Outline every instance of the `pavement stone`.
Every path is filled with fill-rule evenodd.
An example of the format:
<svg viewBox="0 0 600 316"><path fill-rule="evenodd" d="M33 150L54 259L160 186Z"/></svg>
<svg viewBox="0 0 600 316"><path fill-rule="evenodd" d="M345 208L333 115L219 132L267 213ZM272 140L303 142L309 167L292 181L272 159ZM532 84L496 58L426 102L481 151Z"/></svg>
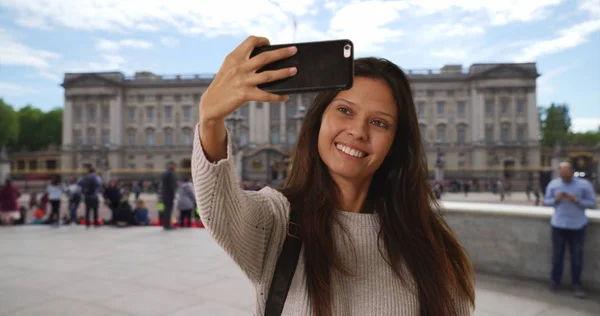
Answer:
<svg viewBox="0 0 600 316"><path fill-rule="evenodd" d="M0 227L0 316L19 315L69 315L84 316L107 315L127 316L252 315L254 303L254 290L234 263L203 229L181 229L167 232L157 227L140 227L124 228L104 227L87 229L81 226L63 226L58 228L33 226ZM574 315L579 316L600 315L600 296L595 293L585 300L575 299L567 289L555 294L545 291L545 285L535 282L478 274L476 282L476 316L534 315L543 316Z"/></svg>

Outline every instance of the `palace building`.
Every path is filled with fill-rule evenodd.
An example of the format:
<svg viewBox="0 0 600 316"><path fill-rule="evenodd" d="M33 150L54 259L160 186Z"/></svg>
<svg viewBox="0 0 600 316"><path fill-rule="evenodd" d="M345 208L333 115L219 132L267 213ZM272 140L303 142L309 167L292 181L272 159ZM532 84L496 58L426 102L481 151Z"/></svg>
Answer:
<svg viewBox="0 0 600 316"><path fill-rule="evenodd" d="M201 96L212 80L213 75L167 76L140 71L130 78L119 72L100 72L96 73L66 73L64 80L65 98L63 124L63 144L60 167L78 173L91 166L107 171L113 176L120 178L152 177L164 169L168 161L175 161L183 171L189 169L194 127L198 119L197 106ZM437 70L406 70L412 85L422 136L425 141L429 165L433 170L438 160L442 161L445 178L480 178L501 177L512 170L540 167L539 122L536 95L536 79L539 75L535 63L511 63L507 64L475 64L466 69L459 65L449 65ZM295 142L305 110L315 96L311 94L296 94L284 103L249 102L227 119L233 142L240 179L257 181L272 185L279 185L285 177L286 160Z"/></svg>

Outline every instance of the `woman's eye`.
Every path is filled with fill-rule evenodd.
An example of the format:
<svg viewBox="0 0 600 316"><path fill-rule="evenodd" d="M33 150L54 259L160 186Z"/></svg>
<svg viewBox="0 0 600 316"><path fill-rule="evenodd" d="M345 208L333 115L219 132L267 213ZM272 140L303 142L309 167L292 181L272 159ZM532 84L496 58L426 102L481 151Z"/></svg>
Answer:
<svg viewBox="0 0 600 316"><path fill-rule="evenodd" d="M342 107L338 108L337 110L343 113L344 114L350 114L350 110L346 108Z"/></svg>
<svg viewBox="0 0 600 316"><path fill-rule="evenodd" d="M379 127L383 128L387 128L388 126L389 125L385 122L380 120L373 120L372 123L373 124Z"/></svg>

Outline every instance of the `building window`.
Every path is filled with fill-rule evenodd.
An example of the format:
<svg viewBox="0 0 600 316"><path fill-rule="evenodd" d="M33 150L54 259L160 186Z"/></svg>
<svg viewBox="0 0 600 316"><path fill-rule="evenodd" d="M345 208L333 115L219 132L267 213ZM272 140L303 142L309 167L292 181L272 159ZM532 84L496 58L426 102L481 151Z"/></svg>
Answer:
<svg viewBox="0 0 600 316"><path fill-rule="evenodd" d="M81 107L77 106L75 106L74 108L73 106L75 122L81 122L82 118Z"/></svg>
<svg viewBox="0 0 600 316"><path fill-rule="evenodd" d="M297 112L297 107L295 103L290 103L286 104L286 114L288 118L294 118Z"/></svg>
<svg viewBox="0 0 600 316"><path fill-rule="evenodd" d="M279 127L276 127L271 129L271 144L280 144L280 134Z"/></svg>
<svg viewBox="0 0 600 316"><path fill-rule="evenodd" d="M95 130L88 130L88 145L94 146L96 143L96 135Z"/></svg>
<svg viewBox="0 0 600 316"><path fill-rule="evenodd" d="M457 114L460 116L464 116L465 114L465 103L463 102L458 102L457 105Z"/></svg>
<svg viewBox="0 0 600 316"><path fill-rule="evenodd" d="M242 106L239 110L239 114L244 118L248 118L248 105L246 104Z"/></svg>
<svg viewBox="0 0 600 316"><path fill-rule="evenodd" d="M486 143L490 144L493 143L494 139L493 134L493 127L491 126L486 126L485 129L485 139Z"/></svg>
<svg viewBox="0 0 600 316"><path fill-rule="evenodd" d="M183 112L184 120L185 122L189 122L191 119L191 106L184 106L183 108Z"/></svg>
<svg viewBox="0 0 600 316"><path fill-rule="evenodd" d="M165 121L171 121L172 119L172 106L165 106L164 109L164 117Z"/></svg>
<svg viewBox="0 0 600 316"><path fill-rule="evenodd" d="M90 121L94 121L96 118L96 110L95 105L92 105L88 107L88 120Z"/></svg>
<svg viewBox="0 0 600 316"><path fill-rule="evenodd" d="M465 166L465 162L463 161L459 161L458 163L458 167L462 167L461 168Z"/></svg>
<svg viewBox="0 0 600 316"><path fill-rule="evenodd" d="M135 146L135 131L130 131L128 134L128 142L129 146Z"/></svg>
<svg viewBox="0 0 600 316"><path fill-rule="evenodd" d="M427 140L427 126L423 124L419 124L419 128L422 141L422 142L426 142Z"/></svg>
<svg viewBox="0 0 600 316"><path fill-rule="evenodd" d="M149 146L153 146L154 144L154 134L153 130L149 129L146 133L147 139L147 145Z"/></svg>
<svg viewBox="0 0 600 316"><path fill-rule="evenodd" d="M523 127L518 127L517 132L517 139L519 142L523 142L525 139L525 128Z"/></svg>
<svg viewBox="0 0 600 316"><path fill-rule="evenodd" d="M75 145L79 146L83 145L83 137L80 130L74 130L73 134L74 134Z"/></svg>
<svg viewBox="0 0 600 316"><path fill-rule="evenodd" d="M270 117L272 121L274 119L277 120L280 118L281 106L279 103L272 103L270 107Z"/></svg>
<svg viewBox="0 0 600 316"><path fill-rule="evenodd" d="M144 102L144 95L138 95L137 98L138 103Z"/></svg>
<svg viewBox="0 0 600 316"><path fill-rule="evenodd" d="M165 130L165 145L168 146L172 146L173 144L173 132L170 130Z"/></svg>
<svg viewBox="0 0 600 316"><path fill-rule="evenodd" d="M518 113L522 113L523 111L524 106L523 101L518 101L517 104L517 111Z"/></svg>
<svg viewBox="0 0 600 316"><path fill-rule="evenodd" d="M248 130L244 129L242 129L240 133L240 144L241 146L245 146L249 144Z"/></svg>
<svg viewBox="0 0 600 316"><path fill-rule="evenodd" d="M296 143L296 131L294 130L288 130L287 135L287 143L291 145Z"/></svg>
<svg viewBox="0 0 600 316"><path fill-rule="evenodd" d="M106 145L110 144L110 132L107 130L103 130L102 133L102 141L104 145Z"/></svg>
<svg viewBox="0 0 600 316"><path fill-rule="evenodd" d="M109 107L105 106L103 106L102 109L102 119L104 122L108 122L110 119L110 114Z"/></svg>
<svg viewBox="0 0 600 316"><path fill-rule="evenodd" d="M185 146L191 145L191 131L189 130L184 130L183 134L184 144Z"/></svg>
<svg viewBox="0 0 600 316"><path fill-rule="evenodd" d="M17 169L20 170L25 170L25 161L23 160L18 160L17 163Z"/></svg>
<svg viewBox="0 0 600 316"><path fill-rule="evenodd" d="M445 142L446 140L445 136L446 132L445 129L445 125L438 125L437 130L437 141L441 142Z"/></svg>
<svg viewBox="0 0 600 316"><path fill-rule="evenodd" d="M37 170L37 162L36 160L33 160L29 161L29 170Z"/></svg>
<svg viewBox="0 0 600 316"><path fill-rule="evenodd" d="M133 121L132 122L136 121L135 117L136 111L136 109L132 107L131 106L128 110L129 121Z"/></svg>
<svg viewBox="0 0 600 316"><path fill-rule="evenodd" d="M56 170L57 168L57 161L55 160L46 160L46 170Z"/></svg>
<svg viewBox="0 0 600 316"><path fill-rule="evenodd" d="M486 100L485 105L485 110L486 114L491 115L493 115L494 109L494 104L492 100Z"/></svg>
<svg viewBox="0 0 600 316"><path fill-rule="evenodd" d="M438 102L437 103L437 115L441 117L442 116L444 116L445 107L445 103L442 101Z"/></svg>
<svg viewBox="0 0 600 316"><path fill-rule="evenodd" d="M508 112L509 106L508 100L503 100L502 104L501 105L501 111L504 115L505 114Z"/></svg>
<svg viewBox="0 0 600 316"><path fill-rule="evenodd" d="M464 144L465 142L466 130L465 126L462 125L458 127L457 132L457 140L458 144Z"/></svg>
<svg viewBox="0 0 600 316"><path fill-rule="evenodd" d="M425 102L418 102L417 105L417 112L418 116L424 116L425 114Z"/></svg>
<svg viewBox="0 0 600 316"><path fill-rule="evenodd" d="M501 128L501 140L502 142L506 142L509 141L510 137L510 126L506 124L503 124Z"/></svg>
<svg viewBox="0 0 600 316"><path fill-rule="evenodd" d="M147 121L153 121L154 117L154 113L153 112L154 108L152 107L147 107L146 110L146 115Z"/></svg>

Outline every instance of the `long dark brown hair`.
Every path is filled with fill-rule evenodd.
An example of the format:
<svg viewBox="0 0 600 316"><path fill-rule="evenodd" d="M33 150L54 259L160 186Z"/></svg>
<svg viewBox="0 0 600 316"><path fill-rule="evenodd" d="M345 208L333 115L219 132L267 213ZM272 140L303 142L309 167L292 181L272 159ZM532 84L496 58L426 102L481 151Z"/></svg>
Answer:
<svg viewBox="0 0 600 316"><path fill-rule="evenodd" d="M373 206L380 219L380 226L378 247L381 254L403 282L409 281L402 274L402 264L409 271L416 285L420 308L420 315L456 315L458 311L457 303L467 301L474 307L473 270L464 250L443 218L428 181L428 169L409 81L403 71L389 60L376 58L363 58L355 60L355 76L365 77L382 80L390 87L398 109L398 117L396 133L390 152L374 175L365 202ZM332 312L331 279L331 269L337 269L345 274L349 273L334 251L334 238L331 227L336 218L335 211L338 207L339 189L333 180L317 149L318 137L323 113L337 94L336 92L322 92L317 95L307 111L293 155L288 178L281 192L288 198L293 211L297 212L303 237L306 284L314 316L330 316Z"/></svg>

